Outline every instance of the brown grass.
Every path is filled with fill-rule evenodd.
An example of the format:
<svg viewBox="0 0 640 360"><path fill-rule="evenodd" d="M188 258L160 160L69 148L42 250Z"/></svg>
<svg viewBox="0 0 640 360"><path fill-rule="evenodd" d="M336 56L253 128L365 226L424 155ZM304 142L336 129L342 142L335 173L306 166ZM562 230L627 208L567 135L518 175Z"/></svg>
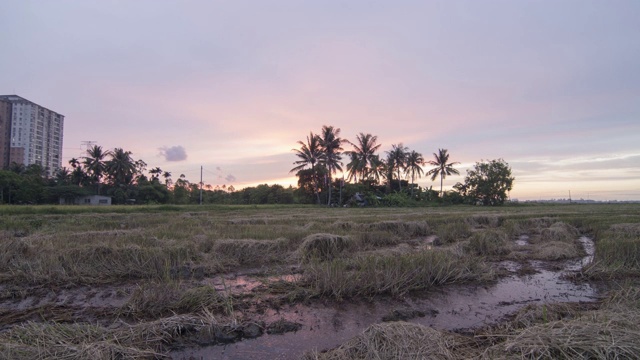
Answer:
<svg viewBox="0 0 640 360"><path fill-rule="evenodd" d="M304 239L298 250L299 255L303 261L309 261L313 259L322 261L331 260L340 255L344 251L352 247L353 245L351 238L332 234L313 234Z"/></svg>
<svg viewBox="0 0 640 360"><path fill-rule="evenodd" d="M306 353L303 359L312 360L383 359L462 359L469 355L461 350L473 342L469 338L406 322L391 322L389 323L375 324L366 329L363 333L346 342L337 348L323 353L314 352Z"/></svg>
<svg viewBox="0 0 640 360"><path fill-rule="evenodd" d="M216 241L213 247L213 252L225 262L240 265L260 265L274 263L281 263L286 259L282 256L287 250L289 243L288 239L280 238L282 239L270 240L235 239L224 239Z"/></svg>

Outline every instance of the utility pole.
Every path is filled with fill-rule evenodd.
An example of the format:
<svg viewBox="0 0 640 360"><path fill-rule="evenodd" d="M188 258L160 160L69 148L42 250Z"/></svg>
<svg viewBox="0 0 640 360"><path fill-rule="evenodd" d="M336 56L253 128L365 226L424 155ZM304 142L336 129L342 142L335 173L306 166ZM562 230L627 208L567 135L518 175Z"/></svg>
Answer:
<svg viewBox="0 0 640 360"><path fill-rule="evenodd" d="M201 166L201 170L200 185L200 195L199 202L200 200L200 205L202 205L203 189L203 166Z"/></svg>
<svg viewBox="0 0 640 360"><path fill-rule="evenodd" d="M569 203L573 202L572 201L571 197L571 193L569 189Z"/></svg>

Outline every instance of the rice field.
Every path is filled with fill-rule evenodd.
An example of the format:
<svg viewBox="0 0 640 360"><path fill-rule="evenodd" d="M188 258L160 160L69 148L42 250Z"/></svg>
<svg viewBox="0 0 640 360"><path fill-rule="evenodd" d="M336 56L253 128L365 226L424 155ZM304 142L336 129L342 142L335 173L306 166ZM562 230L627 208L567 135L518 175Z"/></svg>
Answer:
<svg viewBox="0 0 640 360"><path fill-rule="evenodd" d="M640 345L638 276L640 272L640 204L582 204L578 205L516 205L492 208L464 206L413 208L326 208L310 206L121 206L97 208L74 206L0 207L0 358L13 359L136 359L181 358L181 351L247 341L267 334L292 333L307 325L276 316L283 307L306 307L311 310L317 304L343 305L355 302L379 303L426 296L446 288L494 284L510 274L502 264L517 264L519 276L536 272L541 263L550 269L586 256L580 237L587 236L595 241L594 260L570 274L571 282L601 285L600 300L592 303L551 302L524 305L502 320L460 332L427 327L406 320L375 323L356 336L342 339L333 349L316 349L298 344L293 358L318 359L383 359L418 358L465 359L640 358Z"/></svg>

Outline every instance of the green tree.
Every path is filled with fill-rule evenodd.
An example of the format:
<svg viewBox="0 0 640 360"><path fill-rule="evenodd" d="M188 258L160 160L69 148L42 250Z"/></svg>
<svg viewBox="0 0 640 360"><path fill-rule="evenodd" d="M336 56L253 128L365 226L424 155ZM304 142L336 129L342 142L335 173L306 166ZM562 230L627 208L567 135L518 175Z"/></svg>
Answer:
<svg viewBox="0 0 640 360"><path fill-rule="evenodd" d="M12 198L15 198L15 192L22 182L21 177L13 171L5 170L0 170L0 203L4 203L11 204L13 200Z"/></svg>
<svg viewBox="0 0 640 360"><path fill-rule="evenodd" d="M96 194L100 195L100 190L103 176L106 169L105 160L109 153L108 151L104 151L102 147L98 145L95 145L87 150L87 156L83 157L83 162L85 169L92 184L96 186Z"/></svg>
<svg viewBox="0 0 640 360"><path fill-rule="evenodd" d="M456 184L455 188L463 190L466 196L471 202L476 203L480 202L484 205L500 205L504 203L508 197L508 193L512 188L515 179L512 175L511 169L508 164L502 159L488 161L482 161L475 164L473 169L467 170L467 174L464 184Z"/></svg>
<svg viewBox="0 0 640 360"><path fill-rule="evenodd" d="M137 171L136 162L131 157L132 152L123 150L122 148L116 148L111 152L109 153L110 159L104 163L104 169L112 185L117 186L126 186L131 184Z"/></svg>
<svg viewBox="0 0 640 360"><path fill-rule="evenodd" d="M449 155L447 149L439 149L437 154L433 153L435 160L431 160L427 163L435 167L428 172L427 175L431 175L431 180L434 181L439 175L441 182L440 197L442 197L443 185L443 179L452 174L459 175L459 171L452 166L460 163L458 162L453 162L449 163Z"/></svg>
<svg viewBox="0 0 640 360"><path fill-rule="evenodd" d="M318 182L318 166L324 159L324 154L322 150L320 137L310 132L309 136L307 136L306 143L300 141L296 142L300 145L300 149L291 149L299 159L293 163L298 166L296 166L289 171L291 172L299 172L309 166L312 171L314 188L315 194L317 198L317 203L320 204L320 200Z"/></svg>
<svg viewBox="0 0 640 360"><path fill-rule="evenodd" d="M336 173L337 170L342 171L341 155L343 150L342 144L347 141L340 138L341 129L324 125L322 129L320 140L321 151L323 152L323 157L321 163L325 166L328 171L329 197L328 195L327 205L331 205L332 191L332 174Z"/></svg>
<svg viewBox="0 0 640 360"><path fill-rule="evenodd" d="M388 173L392 174L396 173L400 190L402 190L401 185L401 172L406 166L408 148L399 143L400 144L392 144L392 149L389 151L387 151L387 164L390 168ZM388 180L391 181L391 179Z"/></svg>
<svg viewBox="0 0 640 360"><path fill-rule="evenodd" d="M422 168L424 165L424 159L422 155L414 150L409 152L406 158L405 168L405 172L408 174L411 179L411 197L413 198L414 185L414 181L416 177L420 178L424 172Z"/></svg>

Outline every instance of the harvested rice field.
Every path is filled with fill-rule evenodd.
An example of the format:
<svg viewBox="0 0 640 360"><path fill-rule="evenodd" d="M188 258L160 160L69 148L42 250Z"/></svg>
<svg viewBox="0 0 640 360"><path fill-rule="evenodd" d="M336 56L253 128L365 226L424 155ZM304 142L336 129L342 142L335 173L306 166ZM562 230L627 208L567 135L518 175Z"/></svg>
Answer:
<svg viewBox="0 0 640 360"><path fill-rule="evenodd" d="M301 206L132 206L95 208L83 207L0 207L0 359L513 359L640 359L640 204L524 205L490 208L461 206L417 208L328 208Z"/></svg>

